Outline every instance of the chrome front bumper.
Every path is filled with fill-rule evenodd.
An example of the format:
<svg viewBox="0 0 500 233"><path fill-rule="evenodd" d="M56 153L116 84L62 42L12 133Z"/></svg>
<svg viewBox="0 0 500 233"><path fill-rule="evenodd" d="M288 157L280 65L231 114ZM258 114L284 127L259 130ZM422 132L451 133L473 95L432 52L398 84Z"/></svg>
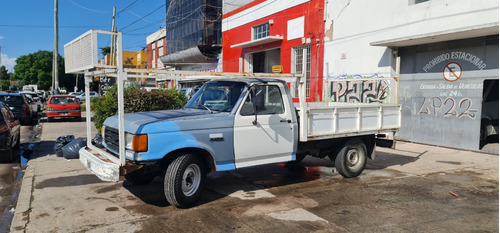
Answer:
<svg viewBox="0 0 500 233"><path fill-rule="evenodd" d="M79 155L80 161L88 170L94 174L103 181L118 182L120 174L120 169L119 165L112 162L99 155L98 153L94 154L91 149L84 147L79 150Z"/></svg>

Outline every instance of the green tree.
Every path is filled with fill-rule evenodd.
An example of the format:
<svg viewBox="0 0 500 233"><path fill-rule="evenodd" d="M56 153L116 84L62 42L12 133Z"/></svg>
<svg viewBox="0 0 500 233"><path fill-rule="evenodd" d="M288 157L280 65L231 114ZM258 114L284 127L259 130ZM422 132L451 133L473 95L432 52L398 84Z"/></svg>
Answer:
<svg viewBox="0 0 500 233"><path fill-rule="evenodd" d="M19 80L21 84L34 84L38 85L38 88L42 90L49 90L52 85L52 74L53 56L53 52L49 51L41 51L43 50L30 54L21 56L16 60L16 64L14 68L14 72L11 79L15 80ZM59 75L58 79L60 87L72 91L74 86L75 86L76 76L72 74L66 74L64 67L64 60L59 54L59 66L58 71Z"/></svg>
<svg viewBox="0 0 500 233"><path fill-rule="evenodd" d="M5 66L1 66L0 69L0 90L7 90L9 89L10 81L10 75L7 71L7 70Z"/></svg>
<svg viewBox="0 0 500 233"><path fill-rule="evenodd" d="M101 49L101 53L104 57L105 56L111 53L111 47L107 46L108 47L99 48Z"/></svg>

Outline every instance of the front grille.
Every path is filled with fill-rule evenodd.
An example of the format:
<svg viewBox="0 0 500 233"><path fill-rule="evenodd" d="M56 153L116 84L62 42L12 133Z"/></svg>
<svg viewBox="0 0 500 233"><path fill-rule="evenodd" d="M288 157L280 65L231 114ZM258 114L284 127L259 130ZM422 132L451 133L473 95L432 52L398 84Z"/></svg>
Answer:
<svg viewBox="0 0 500 233"><path fill-rule="evenodd" d="M104 138L106 145L110 147L112 150L117 151L119 150L119 134L117 129L106 127L105 130L105 138Z"/></svg>

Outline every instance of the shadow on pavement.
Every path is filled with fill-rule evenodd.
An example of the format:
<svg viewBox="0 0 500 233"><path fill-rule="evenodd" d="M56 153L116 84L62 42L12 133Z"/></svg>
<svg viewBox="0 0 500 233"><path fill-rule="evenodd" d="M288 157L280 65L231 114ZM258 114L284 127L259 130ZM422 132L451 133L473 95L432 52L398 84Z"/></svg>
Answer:
<svg viewBox="0 0 500 233"><path fill-rule="evenodd" d="M333 172L333 165L328 161L323 160L322 162L315 158L309 159L305 158L304 164L314 164L318 166L306 166L302 164L295 164L288 166L285 164L279 164L265 165L249 168L245 168L229 172L212 172L207 175L207 181L203 193L195 206L204 205L238 192L246 196L251 197L258 191L263 189L310 182L326 176L340 176ZM163 177L156 177L151 183L144 185L135 185L125 180L122 186L132 194L147 204L159 207L165 207L169 205L164 196L163 183Z"/></svg>
<svg viewBox="0 0 500 233"><path fill-rule="evenodd" d="M166 200L164 195L163 186L163 179L160 177L156 177L151 183L143 185L135 185L125 180L122 186L135 196L142 200L144 203L155 206L160 207L165 207L170 205Z"/></svg>
<svg viewBox="0 0 500 233"><path fill-rule="evenodd" d="M42 141L37 145L36 152L37 153L32 153L30 157L30 159L35 159L37 158L55 154L54 149L55 141Z"/></svg>
<svg viewBox="0 0 500 233"><path fill-rule="evenodd" d="M402 166L408 164L413 163L419 160L421 156L427 153L429 151L425 151L415 156L407 156L399 154L394 153L377 151L376 154L375 160L368 160L367 164L374 165L369 167L372 169L377 170L379 170L384 169L388 167L395 166L395 165ZM398 150L399 152L403 152L416 153L414 152Z"/></svg>

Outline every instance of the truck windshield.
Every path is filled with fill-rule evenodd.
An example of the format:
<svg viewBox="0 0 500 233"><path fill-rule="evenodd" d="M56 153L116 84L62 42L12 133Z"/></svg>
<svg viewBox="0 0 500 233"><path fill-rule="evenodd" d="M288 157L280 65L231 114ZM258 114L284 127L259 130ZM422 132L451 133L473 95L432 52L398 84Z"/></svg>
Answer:
<svg viewBox="0 0 500 233"><path fill-rule="evenodd" d="M245 83L235 82L228 82L219 81L215 82L209 82L204 85L192 98L185 106L187 108L206 109L210 111L231 112L234 106L240 97L240 96L246 85Z"/></svg>

